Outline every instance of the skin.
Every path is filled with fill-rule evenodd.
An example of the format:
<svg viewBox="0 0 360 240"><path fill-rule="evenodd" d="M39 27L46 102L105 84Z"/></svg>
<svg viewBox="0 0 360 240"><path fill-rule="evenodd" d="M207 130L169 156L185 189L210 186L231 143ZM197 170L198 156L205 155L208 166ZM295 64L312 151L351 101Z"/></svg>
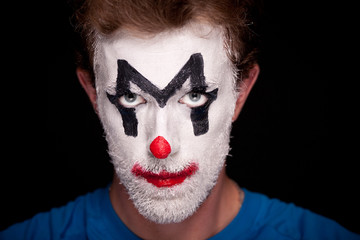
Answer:
<svg viewBox="0 0 360 240"><path fill-rule="evenodd" d="M110 191L110 198L115 211L127 227L138 236L145 239L203 239L211 237L226 227L237 214L240 210L244 197L243 191L225 174L225 166L222 167L216 183L209 195L194 214L182 221L177 223L158 224L147 219L141 214L130 199L129 195L123 184L119 184L120 180L117 174L114 174L114 178ZM242 86L240 86L243 90L236 100L232 121L236 120L256 80L259 73L259 69L258 65L254 65L250 72L248 77L241 82ZM96 112L98 113L97 93L93 86L89 74L84 70L78 67L77 74L80 83L86 92Z"/></svg>

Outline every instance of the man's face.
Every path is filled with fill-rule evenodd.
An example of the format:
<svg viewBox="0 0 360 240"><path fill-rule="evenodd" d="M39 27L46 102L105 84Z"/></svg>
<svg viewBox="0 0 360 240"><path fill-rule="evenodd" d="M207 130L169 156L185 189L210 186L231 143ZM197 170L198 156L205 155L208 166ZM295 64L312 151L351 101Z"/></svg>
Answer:
<svg viewBox="0 0 360 240"><path fill-rule="evenodd" d="M221 30L204 25L194 25L183 29L159 34L151 37L140 37L125 31L110 39L101 39L97 42L94 60L99 113L105 131L111 158L120 181L126 188L132 201L140 214L152 221L159 223L179 222L192 215L208 195L215 184L229 150L229 135L236 99L234 71L225 51Z"/></svg>

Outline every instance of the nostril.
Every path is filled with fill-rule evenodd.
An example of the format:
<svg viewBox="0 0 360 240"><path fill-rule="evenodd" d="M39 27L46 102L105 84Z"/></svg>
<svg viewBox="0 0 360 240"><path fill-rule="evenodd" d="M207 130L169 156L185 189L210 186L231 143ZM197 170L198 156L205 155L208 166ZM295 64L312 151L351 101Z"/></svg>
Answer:
<svg viewBox="0 0 360 240"><path fill-rule="evenodd" d="M167 157L171 152L171 148L169 143L168 142L164 137L160 136L159 136L155 138L150 145L150 150L155 157L159 159L163 159Z"/></svg>

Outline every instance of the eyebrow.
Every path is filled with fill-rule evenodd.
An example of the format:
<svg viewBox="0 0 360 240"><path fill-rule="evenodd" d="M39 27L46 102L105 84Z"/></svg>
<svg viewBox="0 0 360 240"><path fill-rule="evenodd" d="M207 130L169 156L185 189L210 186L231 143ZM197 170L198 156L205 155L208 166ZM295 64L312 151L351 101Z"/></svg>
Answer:
<svg viewBox="0 0 360 240"><path fill-rule="evenodd" d="M116 84L116 94L111 96L108 92L108 98L117 98L122 96L130 91L130 82L136 84L140 89L154 97L161 108L165 107L167 102L171 96L175 94L177 90L181 89L186 80L190 77L190 83L191 89L197 91L201 92L206 90L207 86L205 82L203 57L202 57L201 53L196 53L191 55L189 59L164 89L160 89L152 83L140 73L125 60L123 59L118 59L117 63L118 65L118 74Z"/></svg>
<svg viewBox="0 0 360 240"><path fill-rule="evenodd" d="M161 108L165 107L168 100L172 96L181 88L188 79L190 79L190 83L191 91L195 91L207 94L208 100L203 106L192 108L190 116L193 127L194 135L198 136L206 133L209 129L208 113L211 103L216 100L218 88L206 93L207 86L205 82L203 57L200 52L191 55L189 59L175 76L164 89L160 89L153 84L141 74L125 60L121 59L117 60L118 66L118 73L115 90L117 94L113 95L106 92L109 101L117 107L123 119L123 124L125 135L136 137L138 133L137 128L138 122L136 117L135 108L125 108L118 102L118 98L126 94L130 93L130 82L138 86L143 91L153 96Z"/></svg>

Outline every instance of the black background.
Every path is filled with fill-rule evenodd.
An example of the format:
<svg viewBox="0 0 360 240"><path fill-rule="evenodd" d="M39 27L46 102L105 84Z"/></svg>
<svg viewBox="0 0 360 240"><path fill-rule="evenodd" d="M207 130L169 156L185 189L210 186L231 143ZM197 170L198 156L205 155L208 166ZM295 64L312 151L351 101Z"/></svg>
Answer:
<svg viewBox="0 0 360 240"><path fill-rule="evenodd" d="M260 34L263 40L260 61L261 73L238 120L234 125L231 143L232 149L227 164L227 173L243 187L304 207L335 220L350 230L360 233L359 183L357 141L354 122L350 112L356 112L356 107L349 107L356 76L348 73L351 69L350 64L352 30L348 28L347 12L352 6L331 4L325 1L265 1ZM1 169L1 229L30 217L39 212L62 205L82 194L107 185L112 179L112 167L106 152L106 145L100 124L84 92L77 81L74 69L72 29L69 20L70 10L65 1L48 1L43 7L45 14L39 21L30 27L26 22L24 27L31 30L15 45L21 50L7 63L14 68L4 69L12 73L3 80L10 85L3 88L3 134Z"/></svg>

